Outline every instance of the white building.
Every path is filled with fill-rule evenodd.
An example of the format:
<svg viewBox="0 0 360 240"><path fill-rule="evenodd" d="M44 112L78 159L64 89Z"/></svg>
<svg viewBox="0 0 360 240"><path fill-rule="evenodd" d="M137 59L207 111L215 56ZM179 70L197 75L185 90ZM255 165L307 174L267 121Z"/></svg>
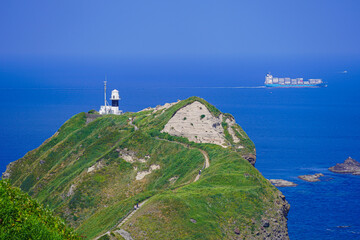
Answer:
<svg viewBox="0 0 360 240"><path fill-rule="evenodd" d="M115 89L112 91L110 101L111 99L111 105L109 105L106 99L106 80L104 83L104 105L100 107L99 113L103 115L104 114L112 114L119 115L123 113L121 112L123 111L119 110L119 102L120 98L119 95L119 91Z"/></svg>

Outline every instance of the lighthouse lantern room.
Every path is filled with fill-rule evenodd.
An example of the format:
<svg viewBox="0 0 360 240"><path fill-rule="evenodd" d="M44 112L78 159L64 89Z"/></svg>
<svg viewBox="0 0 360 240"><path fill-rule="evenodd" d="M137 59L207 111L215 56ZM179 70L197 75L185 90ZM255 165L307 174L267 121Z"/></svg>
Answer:
<svg viewBox="0 0 360 240"><path fill-rule="evenodd" d="M112 101L112 107L117 107L119 106L119 102L120 98L119 95L119 91L115 89L112 92L110 100Z"/></svg>

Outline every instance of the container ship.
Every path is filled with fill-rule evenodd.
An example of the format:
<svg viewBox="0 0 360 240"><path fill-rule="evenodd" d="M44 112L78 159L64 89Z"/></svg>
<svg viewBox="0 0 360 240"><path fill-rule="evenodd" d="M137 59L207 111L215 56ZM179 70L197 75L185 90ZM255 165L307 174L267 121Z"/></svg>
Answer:
<svg viewBox="0 0 360 240"><path fill-rule="evenodd" d="M323 79L309 79L304 81L304 79L302 78L298 78L292 79L287 77L283 78L274 77L269 73L268 73L265 78L265 85L266 87L270 87L281 88L281 87L286 88L302 88L306 87L310 88L321 87L327 87L327 85L321 80Z"/></svg>

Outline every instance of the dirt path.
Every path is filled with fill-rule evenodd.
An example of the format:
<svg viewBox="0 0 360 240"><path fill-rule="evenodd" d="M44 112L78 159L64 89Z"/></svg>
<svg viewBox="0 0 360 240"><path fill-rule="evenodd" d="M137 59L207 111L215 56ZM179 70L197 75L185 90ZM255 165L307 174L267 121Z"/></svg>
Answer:
<svg viewBox="0 0 360 240"><path fill-rule="evenodd" d="M128 220L135 214L137 210L132 210L131 214L130 214L117 225L117 228L119 228ZM139 203L139 208L140 208L150 199L147 199L143 201L144 202Z"/></svg>
<svg viewBox="0 0 360 240"><path fill-rule="evenodd" d="M135 209L131 210L127 216L122 220L121 221L121 222L115 225L112 229L101 235L93 239L96 240L100 238L105 235L109 235L110 237L110 232L115 228L119 228L135 214L137 210L133 210ZM139 203L139 208L141 208L149 199L149 198L143 201L144 202Z"/></svg>
<svg viewBox="0 0 360 240"><path fill-rule="evenodd" d="M131 119L130 119L128 123L129 123L129 125L133 126L136 132L139 128L135 125L134 126L133 122L135 118Z"/></svg>
<svg viewBox="0 0 360 240"><path fill-rule="evenodd" d="M156 137L156 139L179 144L189 149L195 149L200 151L203 155L205 160L204 163L203 168L201 170L208 168L210 166L210 162L209 157L206 151L203 150L198 148L192 147L191 147L188 145L187 144L175 141L171 141L166 139L161 139ZM199 179L201 174L200 175L200 171L199 174L198 174L193 182L195 182Z"/></svg>
<svg viewBox="0 0 360 240"><path fill-rule="evenodd" d="M195 149L200 151L204 157L205 161L204 160L204 164L201 170L208 168L210 166L210 162L209 157L206 151L203 150L198 148L187 146L189 145L180 142L167 140L168 139L161 139L156 137L156 139L166 141L168 142L180 144L185 147L189 149ZM119 228L133 216L136 212L136 210L132 210L121 222L114 226L117 226L113 228ZM100 238L105 235L110 235L111 230L95 238L95 240L96 240ZM201 174L199 173L195 178L193 182L195 182L200 179ZM139 208L145 204L149 199L147 199L140 203L139 204ZM134 125L133 124L131 120L130 126L131 125L135 127L135 130L139 129Z"/></svg>
<svg viewBox="0 0 360 240"><path fill-rule="evenodd" d="M187 148L192 149L196 149L200 151L203 155L205 159L204 165L202 169L202 170L208 168L210 165L209 157L206 151L203 150L198 148L187 146L189 145L180 142L167 140L168 139L161 139L157 137L156 138L156 139L165 141L175 143L180 144ZM132 118L128 123L132 126L134 127L135 131L139 129L136 125L133 124L133 122L135 119L136 118ZM195 178L194 182L198 180L200 176L200 174L197 174L199 175Z"/></svg>
<svg viewBox="0 0 360 240"><path fill-rule="evenodd" d="M202 169L202 170L208 168L210 165L210 163L208 155L204 150L198 149L203 155L205 159L204 165ZM200 171L199 173L196 177L194 181L195 182L199 179L201 174L200 175ZM196 147L195 149L197 149Z"/></svg>

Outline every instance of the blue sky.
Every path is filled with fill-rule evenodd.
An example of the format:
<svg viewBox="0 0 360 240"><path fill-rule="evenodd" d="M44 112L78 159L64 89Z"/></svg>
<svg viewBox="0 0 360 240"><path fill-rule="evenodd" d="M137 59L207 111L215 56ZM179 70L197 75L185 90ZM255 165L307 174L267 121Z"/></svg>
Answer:
<svg viewBox="0 0 360 240"><path fill-rule="evenodd" d="M131 1L111 0L104 1L84 0L40 1L0 0L0 57L120 57L191 57L238 57L307 56L326 57L349 56L360 56L360 0L262 0L242 1L184 0L180 1L158 0Z"/></svg>

